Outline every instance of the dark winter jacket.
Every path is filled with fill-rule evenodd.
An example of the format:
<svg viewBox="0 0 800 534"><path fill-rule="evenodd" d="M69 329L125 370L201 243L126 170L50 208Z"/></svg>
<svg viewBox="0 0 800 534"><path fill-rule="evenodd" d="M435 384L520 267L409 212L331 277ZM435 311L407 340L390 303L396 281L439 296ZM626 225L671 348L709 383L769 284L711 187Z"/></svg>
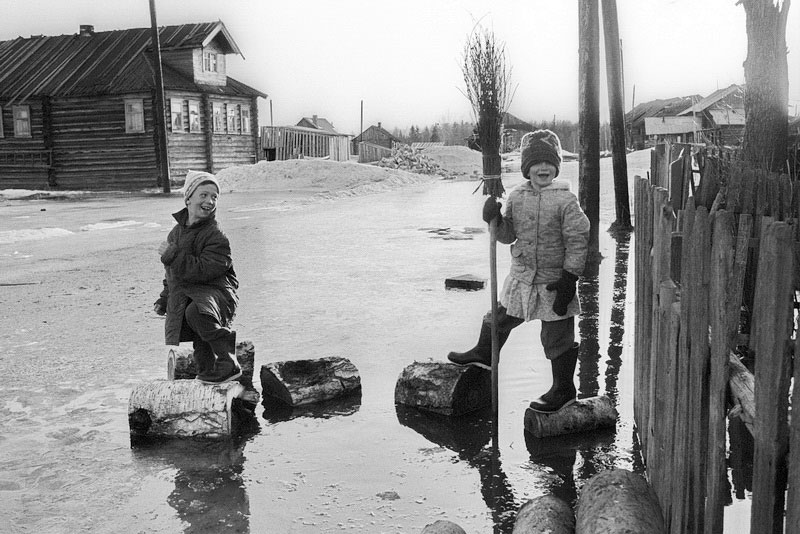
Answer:
<svg viewBox="0 0 800 534"><path fill-rule="evenodd" d="M238 283L233 265L229 240L219 228L214 217L188 226L188 209L184 209L172 215L178 223L169 234L167 240L170 245L160 258L165 268L164 288L157 303L166 309L165 340L167 345L176 345L180 342L194 340L184 318L186 308L190 302L195 302L201 313L213 316L224 326L228 326L233 319L238 302Z"/></svg>
<svg viewBox="0 0 800 534"><path fill-rule="evenodd" d="M577 198L570 190L567 182L557 181L537 191L527 179L509 194L505 214L497 230L497 241L511 245L512 264L510 276L528 284L552 283L560 278L562 269L579 276L584 268L588 250L589 222L579 205Z"/></svg>

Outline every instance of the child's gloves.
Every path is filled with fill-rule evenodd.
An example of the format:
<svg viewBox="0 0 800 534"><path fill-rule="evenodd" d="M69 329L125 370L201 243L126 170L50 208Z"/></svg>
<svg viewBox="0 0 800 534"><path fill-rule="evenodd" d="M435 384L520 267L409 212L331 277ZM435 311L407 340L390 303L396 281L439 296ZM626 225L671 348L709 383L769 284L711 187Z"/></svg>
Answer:
<svg viewBox="0 0 800 534"><path fill-rule="evenodd" d="M164 300L165 299L158 299L154 304L154 311L157 315L162 316L166 315L166 306Z"/></svg>
<svg viewBox="0 0 800 534"><path fill-rule="evenodd" d="M489 196L486 201L483 207L482 218L486 223L490 223L493 219L498 218L497 224L499 224L502 218L501 211L501 204L497 201L495 197Z"/></svg>
<svg viewBox="0 0 800 534"><path fill-rule="evenodd" d="M553 311L560 316L566 315L568 306L574 297L576 292L578 276L575 275L563 269L560 279L547 285L546 289L551 291L556 290L556 297L553 304Z"/></svg>

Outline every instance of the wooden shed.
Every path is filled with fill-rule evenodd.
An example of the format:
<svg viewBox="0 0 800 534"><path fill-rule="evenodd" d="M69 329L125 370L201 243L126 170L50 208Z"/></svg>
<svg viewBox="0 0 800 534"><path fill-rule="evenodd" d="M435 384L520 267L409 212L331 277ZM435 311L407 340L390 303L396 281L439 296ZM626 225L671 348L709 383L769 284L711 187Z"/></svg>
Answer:
<svg viewBox="0 0 800 534"><path fill-rule="evenodd" d="M22 37L0 43L0 188L127 190L158 187L158 147L154 126L155 75L150 28L95 32L93 27L85 24L76 35ZM226 56L242 54L221 21L161 27L159 31L168 133L168 156L171 178L180 182L189 169L215 172L229 166L256 162L258 140L257 99L267 95L226 75Z"/></svg>
<svg viewBox="0 0 800 534"><path fill-rule="evenodd" d="M359 154L359 143L367 143L373 145L377 145L391 150L394 143L402 143L402 140L396 137L382 127L381 123L379 121L377 125L373 125L362 132L352 140L353 149L352 150L354 154Z"/></svg>

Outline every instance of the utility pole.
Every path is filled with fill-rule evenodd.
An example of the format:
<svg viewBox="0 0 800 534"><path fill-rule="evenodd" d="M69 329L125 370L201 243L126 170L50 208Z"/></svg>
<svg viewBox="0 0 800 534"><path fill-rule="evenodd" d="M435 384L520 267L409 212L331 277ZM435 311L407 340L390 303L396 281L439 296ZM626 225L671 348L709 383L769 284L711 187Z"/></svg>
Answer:
<svg viewBox="0 0 800 534"><path fill-rule="evenodd" d="M159 37L155 5L155 0L149 0L151 23L151 42L153 49L154 66L156 87L154 93L154 135L156 139L156 153L159 172L159 180L163 188L163 193L170 193L170 177L165 110L165 100Z"/></svg>
<svg viewBox="0 0 800 534"><path fill-rule="evenodd" d="M619 35L616 0L602 0L603 23L610 120L612 160L615 198L616 219L611 228L618 231L630 231L631 227L627 170L627 157L625 137L624 100L622 78L622 56Z"/></svg>
<svg viewBox="0 0 800 534"><path fill-rule="evenodd" d="M579 177L579 201L590 222L590 226L588 263L597 265L600 261L599 244L599 176L600 172L599 143L599 17L598 0L579 0Z"/></svg>

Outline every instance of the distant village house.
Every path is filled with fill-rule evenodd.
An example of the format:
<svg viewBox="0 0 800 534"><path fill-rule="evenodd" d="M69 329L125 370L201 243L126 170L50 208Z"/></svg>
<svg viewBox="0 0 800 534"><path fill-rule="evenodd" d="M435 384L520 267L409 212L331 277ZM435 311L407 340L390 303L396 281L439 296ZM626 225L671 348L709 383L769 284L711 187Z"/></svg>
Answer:
<svg viewBox="0 0 800 534"><path fill-rule="evenodd" d="M154 108L156 85L150 28L95 32L93 26L83 25L77 35L36 36L0 42L0 165L0 188L131 189L157 187L159 146L156 136ZM167 124L168 162L172 179L180 181L189 169L215 172L230 166L256 162L258 146L257 99L268 95L226 75L226 57L242 53L221 21L161 27L159 33Z"/></svg>

